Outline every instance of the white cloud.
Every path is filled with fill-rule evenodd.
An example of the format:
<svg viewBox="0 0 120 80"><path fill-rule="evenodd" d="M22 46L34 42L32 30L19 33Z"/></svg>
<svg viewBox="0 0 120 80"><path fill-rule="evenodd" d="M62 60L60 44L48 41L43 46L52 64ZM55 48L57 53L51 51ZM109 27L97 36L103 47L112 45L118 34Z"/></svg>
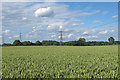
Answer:
<svg viewBox="0 0 120 80"><path fill-rule="evenodd" d="M54 29L54 30L60 30L60 29L63 29L63 26L60 26L65 24L63 22L59 22L60 21L56 22L53 20L52 22L49 23L48 21L49 24L47 28L48 30L53 30ZM54 22L53 21L54 21ZM52 23L53 22L53 23Z"/></svg>
<svg viewBox="0 0 120 80"><path fill-rule="evenodd" d="M80 24L84 25L82 24L86 24L83 22L81 23Z"/></svg>
<svg viewBox="0 0 120 80"><path fill-rule="evenodd" d="M117 18L119 16L117 15L113 16L111 17L113 18Z"/></svg>
<svg viewBox="0 0 120 80"><path fill-rule="evenodd" d="M79 35L77 38L77 41L80 37Z"/></svg>
<svg viewBox="0 0 120 80"><path fill-rule="evenodd" d="M104 15L110 13L108 11L104 11L103 13Z"/></svg>
<svg viewBox="0 0 120 80"><path fill-rule="evenodd" d="M36 18L37 17L49 17L54 15L54 13L52 9L50 8L52 7L49 7L45 8L40 8L36 10L34 14Z"/></svg>
<svg viewBox="0 0 120 80"><path fill-rule="evenodd" d="M70 21L74 21L78 22L82 21L80 19L72 18L71 17Z"/></svg>
<svg viewBox="0 0 120 80"><path fill-rule="evenodd" d="M32 28L35 29L35 27Z"/></svg>
<svg viewBox="0 0 120 80"><path fill-rule="evenodd" d="M98 36L88 36L88 38L98 38Z"/></svg>
<svg viewBox="0 0 120 80"><path fill-rule="evenodd" d="M6 35L9 35L10 31L11 30L6 30L2 32Z"/></svg>
<svg viewBox="0 0 120 80"><path fill-rule="evenodd" d="M49 30L51 30L57 28L55 27L59 28L60 27L50 24L51 25L46 28Z"/></svg>
<svg viewBox="0 0 120 80"><path fill-rule="evenodd" d="M51 26L48 26L49 29Z"/></svg>
<svg viewBox="0 0 120 80"><path fill-rule="evenodd" d="M23 17L22 20L27 20L27 18L25 17Z"/></svg>
<svg viewBox="0 0 120 80"><path fill-rule="evenodd" d="M99 32L99 34L104 34L108 33L108 30L103 31Z"/></svg>
<svg viewBox="0 0 120 80"><path fill-rule="evenodd" d="M58 36L59 40L61 37L62 36Z"/></svg>
<svg viewBox="0 0 120 80"><path fill-rule="evenodd" d="M61 30L63 27L64 26L60 26L59 29Z"/></svg>
<svg viewBox="0 0 120 80"><path fill-rule="evenodd" d="M114 32L116 30L112 30L109 32Z"/></svg>
<svg viewBox="0 0 120 80"><path fill-rule="evenodd" d="M62 38L66 38L68 36L64 35L63 34ZM58 36L59 40L61 37L62 36Z"/></svg>
<svg viewBox="0 0 120 80"><path fill-rule="evenodd" d="M55 35L50 36L53 38L58 37Z"/></svg>
<svg viewBox="0 0 120 80"><path fill-rule="evenodd" d="M93 23L101 23L103 21L98 20L94 20Z"/></svg>
<svg viewBox="0 0 120 80"><path fill-rule="evenodd" d="M32 32L35 32L36 31L36 27L32 27Z"/></svg>
<svg viewBox="0 0 120 80"><path fill-rule="evenodd" d="M84 22L80 22L80 24L76 23L73 23L72 26L77 26L86 24Z"/></svg>
<svg viewBox="0 0 120 80"><path fill-rule="evenodd" d="M6 17L4 16L0 16L0 19L4 19Z"/></svg>
<svg viewBox="0 0 120 80"><path fill-rule="evenodd" d="M76 11L72 10L74 11L70 11L66 8L68 7L63 7L63 9L61 9L61 5L58 9L60 9L56 12L60 15L55 14L57 15L54 17L61 18L74 18L84 16L90 16L96 14L100 12L100 10L96 10L88 12L86 12L79 10L74 10ZM76 15L73 15L74 14Z"/></svg>
<svg viewBox="0 0 120 80"><path fill-rule="evenodd" d="M53 35L57 34L55 32L52 32L48 34L55 34Z"/></svg>
<svg viewBox="0 0 120 80"><path fill-rule="evenodd" d="M69 38L73 36L73 34L69 34L68 37Z"/></svg>
<svg viewBox="0 0 120 80"><path fill-rule="evenodd" d="M78 36L77 39L82 38L89 39L98 38L97 34L96 36L80 36L82 37Z"/></svg>
<svg viewBox="0 0 120 80"><path fill-rule="evenodd" d="M97 30L95 29L90 30L93 32L94 32Z"/></svg>
<svg viewBox="0 0 120 80"><path fill-rule="evenodd" d="M73 23L72 25L74 26L78 26L80 24Z"/></svg>
<svg viewBox="0 0 120 80"><path fill-rule="evenodd" d="M10 39L12 39L12 37L7 37Z"/></svg>
<svg viewBox="0 0 120 80"><path fill-rule="evenodd" d="M20 35L15 35L12 37L18 38L19 36Z"/></svg>
<svg viewBox="0 0 120 80"><path fill-rule="evenodd" d="M100 10L94 10L96 11L86 12L81 13L81 16L88 16L96 14L100 12Z"/></svg>
<svg viewBox="0 0 120 80"><path fill-rule="evenodd" d="M83 34L88 34L88 32L83 32Z"/></svg>

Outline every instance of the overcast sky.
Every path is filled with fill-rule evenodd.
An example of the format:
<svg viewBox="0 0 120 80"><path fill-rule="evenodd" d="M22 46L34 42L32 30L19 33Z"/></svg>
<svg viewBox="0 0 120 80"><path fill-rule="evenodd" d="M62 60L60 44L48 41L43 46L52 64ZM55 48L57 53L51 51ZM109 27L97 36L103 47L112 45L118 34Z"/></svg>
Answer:
<svg viewBox="0 0 120 80"><path fill-rule="evenodd" d="M59 34L60 26L62 26L64 41L77 40L80 38L84 38L88 41L93 41L91 40L98 41L107 41L110 36L114 37L117 41L118 33L118 20L117 22L118 16L118 3L116 2L108 2L104 3L90 2L91 3L86 2L82 3L84 2L49 2L24 2L21 3L17 2L13 2L9 3L5 2L2 5L2 25L5 41L6 43L10 43L17 39L19 39L19 34L21 31L22 35L22 41L29 40L34 42L37 40L41 40L39 41L46 40L59 40Z"/></svg>

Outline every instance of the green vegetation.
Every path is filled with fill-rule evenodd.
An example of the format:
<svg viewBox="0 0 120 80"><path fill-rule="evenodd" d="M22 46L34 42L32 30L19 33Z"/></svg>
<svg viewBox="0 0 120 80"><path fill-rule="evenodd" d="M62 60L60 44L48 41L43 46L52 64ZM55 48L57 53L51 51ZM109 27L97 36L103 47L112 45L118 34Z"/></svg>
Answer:
<svg viewBox="0 0 120 80"><path fill-rule="evenodd" d="M117 78L118 72L118 47L117 45L115 46L30 46L22 47L24 46L3 47L2 62L2 74L3 78L45 78Z"/></svg>
<svg viewBox="0 0 120 80"><path fill-rule="evenodd" d="M30 41L28 41L20 42L20 40L16 40L12 43L14 44L7 44L9 43L5 44L7 43L2 44L2 46L49 46L53 45L60 46L58 45L67 46L95 46L108 45L116 45L120 44L120 41L114 41L116 40L112 37L108 38L108 40L110 42L98 41L88 41L87 43L85 38L80 38L79 40L75 41L61 42L49 40L43 40L42 42L38 41L37 41L34 43Z"/></svg>

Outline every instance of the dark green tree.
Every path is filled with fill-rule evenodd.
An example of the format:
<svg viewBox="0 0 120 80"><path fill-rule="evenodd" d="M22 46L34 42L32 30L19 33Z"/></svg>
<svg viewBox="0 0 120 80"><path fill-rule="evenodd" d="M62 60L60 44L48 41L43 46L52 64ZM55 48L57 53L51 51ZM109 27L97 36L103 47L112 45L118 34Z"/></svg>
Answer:
<svg viewBox="0 0 120 80"><path fill-rule="evenodd" d="M2 44L2 46L11 46L13 45L9 43L6 43Z"/></svg>
<svg viewBox="0 0 120 80"><path fill-rule="evenodd" d="M25 41L21 43L24 45L22 46L30 46L35 44L29 41Z"/></svg>
<svg viewBox="0 0 120 80"><path fill-rule="evenodd" d="M77 41L84 42L86 41L85 38L81 38Z"/></svg>
<svg viewBox="0 0 120 80"><path fill-rule="evenodd" d="M39 41L37 41L36 40L35 45L41 45L43 44Z"/></svg>
<svg viewBox="0 0 120 80"><path fill-rule="evenodd" d="M85 38L81 38L77 41L77 45L80 46L85 46L86 42Z"/></svg>
<svg viewBox="0 0 120 80"><path fill-rule="evenodd" d="M108 38L109 43L112 44L114 43L115 39L113 37L109 37L111 38Z"/></svg>
<svg viewBox="0 0 120 80"><path fill-rule="evenodd" d="M48 40L44 40L43 42L42 40L42 45L44 46L55 45L59 45L59 42L55 41Z"/></svg>
<svg viewBox="0 0 120 80"><path fill-rule="evenodd" d="M13 42L13 46L19 46L23 44L19 41L21 40L16 40Z"/></svg>

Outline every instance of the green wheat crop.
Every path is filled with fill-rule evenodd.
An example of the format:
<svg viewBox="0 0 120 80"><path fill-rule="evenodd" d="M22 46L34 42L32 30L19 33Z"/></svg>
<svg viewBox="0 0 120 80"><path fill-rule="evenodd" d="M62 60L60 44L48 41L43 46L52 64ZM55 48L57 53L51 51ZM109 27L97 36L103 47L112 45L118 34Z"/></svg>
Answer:
<svg viewBox="0 0 120 80"><path fill-rule="evenodd" d="M117 78L118 72L118 46L25 46L19 46L17 47L3 47L2 50L2 77L5 78Z"/></svg>

